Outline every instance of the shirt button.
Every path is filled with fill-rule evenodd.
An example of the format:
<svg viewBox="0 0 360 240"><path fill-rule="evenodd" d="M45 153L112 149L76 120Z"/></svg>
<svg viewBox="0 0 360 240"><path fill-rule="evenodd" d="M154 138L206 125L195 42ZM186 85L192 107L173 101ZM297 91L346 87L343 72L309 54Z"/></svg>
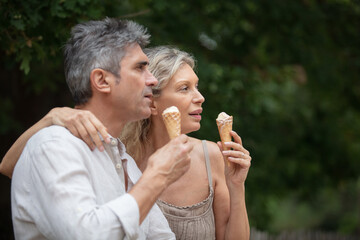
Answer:
<svg viewBox="0 0 360 240"><path fill-rule="evenodd" d="M117 140L114 138L112 138L110 142L110 143L112 146L116 146L117 144Z"/></svg>
<svg viewBox="0 0 360 240"><path fill-rule="evenodd" d="M119 163L117 163L116 166L117 169L121 169L121 164Z"/></svg>

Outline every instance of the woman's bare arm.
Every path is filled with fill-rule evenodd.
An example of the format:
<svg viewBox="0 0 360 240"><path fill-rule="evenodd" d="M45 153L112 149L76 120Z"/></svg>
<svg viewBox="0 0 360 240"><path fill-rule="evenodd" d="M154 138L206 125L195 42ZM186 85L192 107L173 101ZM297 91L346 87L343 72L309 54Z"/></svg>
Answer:
<svg viewBox="0 0 360 240"><path fill-rule="evenodd" d="M34 125L23 133L15 142L4 156L0 165L0 173L1 173L11 178L15 166L27 142L35 133L44 128L53 125L58 125L66 127L74 135L84 140L92 150L98 147L100 151L103 151L103 145L98 133L99 132L105 141L109 142L107 130L103 125L90 111L78 110L66 107L62 108L54 108L46 115Z"/></svg>
<svg viewBox="0 0 360 240"><path fill-rule="evenodd" d="M248 240L250 237L250 231L245 201L245 182L250 165L251 158L248 151L242 147L241 138L234 132L230 133L234 137L234 141L226 144L234 150L225 151L221 155L222 147L221 143L217 143L221 151L215 149L216 144L212 144L212 148L211 153L214 160L211 162L218 165L215 170L217 178L216 181L214 201L214 209L216 228L216 235L217 239L244 239ZM227 164L227 161L231 161L230 165ZM224 163L224 158L228 159Z"/></svg>

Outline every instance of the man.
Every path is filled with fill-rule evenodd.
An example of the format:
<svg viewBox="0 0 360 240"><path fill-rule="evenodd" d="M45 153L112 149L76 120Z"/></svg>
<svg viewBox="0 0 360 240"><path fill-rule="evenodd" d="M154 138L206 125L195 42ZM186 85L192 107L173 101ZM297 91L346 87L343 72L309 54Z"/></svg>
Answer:
<svg viewBox="0 0 360 240"><path fill-rule="evenodd" d="M104 142L105 151L91 151L83 141L75 137L64 127L52 126L40 131L29 140L14 170L12 184L12 209L15 238L20 239L175 239L162 213L154 203L163 190L187 171L190 163L189 153L192 147L188 142L187 136L183 135L173 140L151 156L147 167L142 175L131 157L125 153L124 145L117 139L111 136L119 136L126 123L149 117L152 94L151 87L158 82L148 70L148 59L141 48L148 43L149 36L143 27L133 22L106 18L102 21L92 21L74 26L71 37L65 47L65 76L77 108L91 111L106 127L111 137Z"/></svg>

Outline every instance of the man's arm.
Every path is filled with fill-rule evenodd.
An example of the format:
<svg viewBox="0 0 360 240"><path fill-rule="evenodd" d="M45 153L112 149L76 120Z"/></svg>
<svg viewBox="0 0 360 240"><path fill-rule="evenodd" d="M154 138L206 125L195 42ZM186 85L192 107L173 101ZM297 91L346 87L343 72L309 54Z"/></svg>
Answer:
<svg viewBox="0 0 360 240"><path fill-rule="evenodd" d="M182 135L172 140L163 147L159 149L149 158L147 167L139 180L129 192L136 200L139 206L140 214L140 223L145 218L149 211L166 187L175 181L187 171L190 165L190 159L189 154L193 147L188 142L188 138L186 135Z"/></svg>
<svg viewBox="0 0 360 240"><path fill-rule="evenodd" d="M97 133L99 131L105 141L109 141L107 138L107 133L105 128L99 120L89 111L77 110L66 107L62 108L55 108L53 109L39 121L26 131L18 138L5 155L0 165L0 173L1 173L11 178L15 166L27 142L35 133L44 128L53 125L65 126L67 128L76 136L83 139L88 144L91 149L94 149L94 142L98 148L102 149L102 143Z"/></svg>

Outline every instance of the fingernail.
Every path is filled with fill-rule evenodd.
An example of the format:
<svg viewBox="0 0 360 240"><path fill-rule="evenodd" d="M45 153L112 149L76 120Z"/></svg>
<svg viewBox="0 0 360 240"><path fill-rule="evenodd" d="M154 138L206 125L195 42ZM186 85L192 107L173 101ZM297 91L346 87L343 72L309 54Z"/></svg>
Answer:
<svg viewBox="0 0 360 240"><path fill-rule="evenodd" d="M104 151L104 147L102 146L100 146L99 149L100 152L103 152Z"/></svg>
<svg viewBox="0 0 360 240"><path fill-rule="evenodd" d="M109 137L108 136L105 140L106 143L110 143L111 142L111 138Z"/></svg>

